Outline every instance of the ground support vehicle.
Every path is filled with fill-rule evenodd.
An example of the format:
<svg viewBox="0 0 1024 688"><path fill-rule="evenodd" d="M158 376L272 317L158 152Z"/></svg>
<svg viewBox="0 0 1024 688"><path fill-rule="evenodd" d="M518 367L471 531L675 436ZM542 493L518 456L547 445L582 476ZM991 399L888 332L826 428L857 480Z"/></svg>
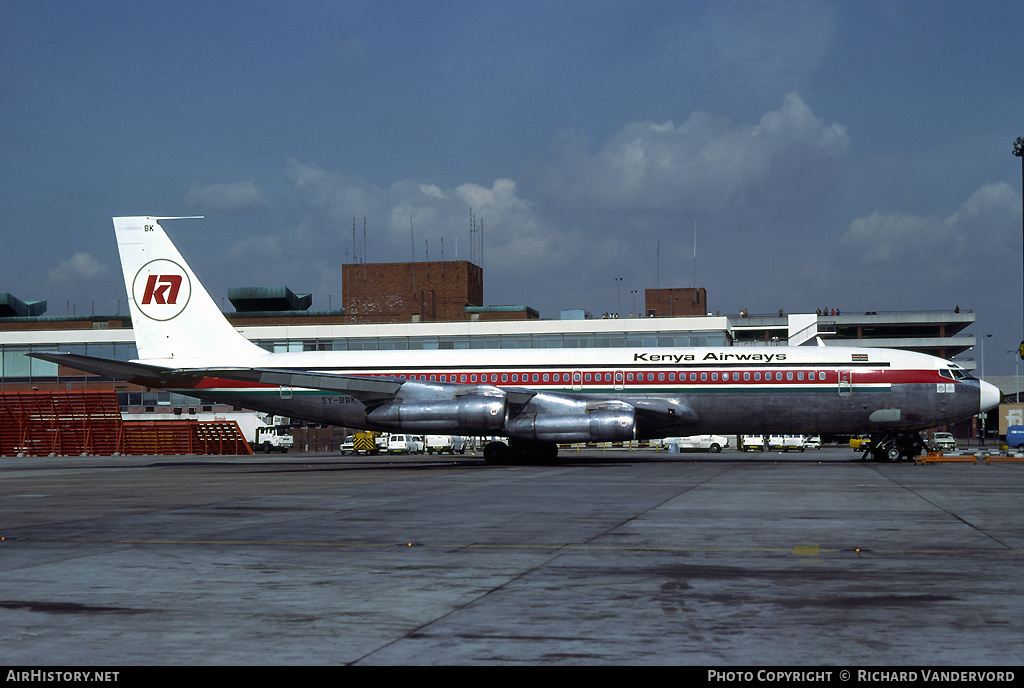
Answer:
<svg viewBox="0 0 1024 688"><path fill-rule="evenodd" d="M764 451L766 447L764 435L741 435L741 449L744 451Z"/></svg>
<svg viewBox="0 0 1024 688"><path fill-rule="evenodd" d="M293 447L294 440L289 430L285 427L271 426L260 427L256 426L254 440L251 444L254 450L262 450L265 454L274 451L285 453Z"/></svg>
<svg viewBox="0 0 1024 688"><path fill-rule="evenodd" d="M884 433L876 433L851 440L851 445L855 450L864 452L863 459L889 462L908 461L923 453L927 448L925 440L917 433L907 433L888 432Z"/></svg>
<svg viewBox="0 0 1024 688"><path fill-rule="evenodd" d="M457 452L461 454L465 454L465 442L462 437L454 435L427 435L425 438L425 447L428 454L439 453L437 454L446 453L453 454Z"/></svg>
<svg viewBox="0 0 1024 688"><path fill-rule="evenodd" d="M677 446L680 451L708 451L712 453L718 453L724 448L729 448L728 437L717 435L693 435L695 436L675 437L665 438L662 442L663 446L669 447L673 445Z"/></svg>
<svg viewBox="0 0 1024 688"><path fill-rule="evenodd" d="M1020 451L1024 451L1024 425L1012 425L1007 428L1006 439L1006 443L1009 447Z"/></svg>
<svg viewBox="0 0 1024 688"><path fill-rule="evenodd" d="M377 438L378 433L372 432L361 432L353 436L352 454L361 454L374 455L378 453Z"/></svg>
<svg viewBox="0 0 1024 688"><path fill-rule="evenodd" d="M243 435L254 451L261 451L268 453L274 451L285 453L294 446L294 441L286 419L278 416L259 416L255 414L250 413L231 416L236 420Z"/></svg>

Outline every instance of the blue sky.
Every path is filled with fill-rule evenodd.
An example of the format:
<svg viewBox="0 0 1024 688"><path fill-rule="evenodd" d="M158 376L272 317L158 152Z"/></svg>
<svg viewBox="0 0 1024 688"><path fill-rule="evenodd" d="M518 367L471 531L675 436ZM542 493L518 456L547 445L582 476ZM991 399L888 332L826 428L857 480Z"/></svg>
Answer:
<svg viewBox="0 0 1024 688"><path fill-rule="evenodd" d="M110 217L114 215L205 215L167 228L215 298L224 299L229 286L286 284L296 292L314 292L314 309L340 303L340 263L353 260L352 226L368 237L358 256L373 261L440 259L474 258L484 266L486 304L528 304L550 318L566 308L630 312L633 289L694 286L694 227L697 247L696 284L707 288L711 311L805 312L828 306L850 311L973 309L976 335L987 335L986 374L1014 373L1013 350L1023 339L1021 165L1011 148L1024 131L1023 4L1011 2L788 1L364 2L60 2L5 0L0 6L0 201L4 247L0 262L0 291L49 302L49 314L114 312L125 299ZM483 229L483 252L470 235L471 219Z"/></svg>

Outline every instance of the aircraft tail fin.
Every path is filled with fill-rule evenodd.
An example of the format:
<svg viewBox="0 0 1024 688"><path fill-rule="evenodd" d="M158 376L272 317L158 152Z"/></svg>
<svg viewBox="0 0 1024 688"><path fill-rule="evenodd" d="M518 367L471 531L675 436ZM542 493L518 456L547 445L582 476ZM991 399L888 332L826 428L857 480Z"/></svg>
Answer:
<svg viewBox="0 0 1024 688"><path fill-rule="evenodd" d="M239 334L227 320L159 224L163 220L187 218L117 217L113 219L140 360L160 360L169 365L197 360L224 359L237 362L265 352Z"/></svg>

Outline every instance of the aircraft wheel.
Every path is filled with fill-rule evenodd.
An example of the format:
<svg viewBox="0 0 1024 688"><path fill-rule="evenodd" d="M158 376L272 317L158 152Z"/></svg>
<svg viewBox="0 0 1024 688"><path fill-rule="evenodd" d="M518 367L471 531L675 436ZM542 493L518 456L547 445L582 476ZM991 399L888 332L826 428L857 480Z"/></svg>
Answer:
<svg viewBox="0 0 1024 688"><path fill-rule="evenodd" d="M484 447L483 454L486 462L499 465L508 463L510 456L510 449L508 445L502 442L490 442Z"/></svg>

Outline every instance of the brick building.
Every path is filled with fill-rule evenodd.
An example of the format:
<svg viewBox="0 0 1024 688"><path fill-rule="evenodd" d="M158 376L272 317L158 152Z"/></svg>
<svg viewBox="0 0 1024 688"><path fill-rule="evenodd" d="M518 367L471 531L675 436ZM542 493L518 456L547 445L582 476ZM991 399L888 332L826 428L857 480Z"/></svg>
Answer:
<svg viewBox="0 0 1024 688"><path fill-rule="evenodd" d="M349 323L378 322L445 322L471 319L466 307L483 307L483 272L481 267L467 261L372 263L342 265L342 304Z"/></svg>
<svg viewBox="0 0 1024 688"><path fill-rule="evenodd" d="M706 288L665 288L663 289L645 289L645 314L650 317L701 316L708 314Z"/></svg>

